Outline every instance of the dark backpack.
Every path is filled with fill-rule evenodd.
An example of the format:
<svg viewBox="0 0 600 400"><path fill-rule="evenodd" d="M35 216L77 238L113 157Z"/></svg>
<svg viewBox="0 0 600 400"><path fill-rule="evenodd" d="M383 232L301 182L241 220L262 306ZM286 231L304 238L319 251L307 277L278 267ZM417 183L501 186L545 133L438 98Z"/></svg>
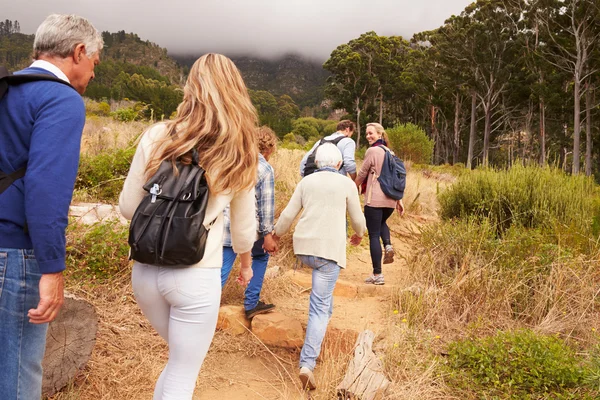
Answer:
<svg viewBox="0 0 600 400"><path fill-rule="evenodd" d="M137 208L130 224L128 242L131 248L130 258L141 263L167 267L180 268L195 264L203 258L209 229L203 225L209 193L204 171L198 164L198 153L194 148L191 164L183 164L178 160L175 165L180 174L175 175L171 161L163 161L158 170L146 183L143 187L148 193Z"/></svg>
<svg viewBox="0 0 600 400"><path fill-rule="evenodd" d="M346 138L346 136L342 136L331 140L320 139L318 146L310 153L308 157L304 168L303 175L305 177L315 172L318 168L315 161L316 153L318 148L322 145L326 143L332 143L336 145L342 140ZM340 168L343 166L343 162Z"/></svg>
<svg viewBox="0 0 600 400"><path fill-rule="evenodd" d="M2 99L8 90L8 85L16 85L31 82L44 80L58 82L66 85L72 87L69 83L53 76L45 74L26 74L14 75L10 74L4 66L0 66L0 100ZM15 181L25 176L26 166L9 174L0 171L0 194L10 187Z"/></svg>
<svg viewBox="0 0 600 400"><path fill-rule="evenodd" d="M385 155L380 174L377 179L383 192L386 196L395 200L399 200L403 198L406 182L406 170L403 161L398 158L391 150L384 146L379 146L385 151Z"/></svg>

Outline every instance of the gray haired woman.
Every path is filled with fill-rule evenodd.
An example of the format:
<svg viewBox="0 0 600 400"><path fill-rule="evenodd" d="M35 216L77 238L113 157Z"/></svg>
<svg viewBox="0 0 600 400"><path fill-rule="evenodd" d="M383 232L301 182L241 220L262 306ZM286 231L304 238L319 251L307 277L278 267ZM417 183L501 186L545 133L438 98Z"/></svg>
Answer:
<svg viewBox="0 0 600 400"><path fill-rule="evenodd" d="M333 291L341 269L346 267L346 213L349 213L352 227L355 232L350 241L354 246L359 244L366 230L366 222L360 206L360 199L353 181L337 172L342 160L342 155L336 146L327 142L318 148L315 159L318 168L316 172L302 179L296 188L288 204L282 213L275 227L276 239L287 232L301 210L302 214L296 226L293 237L294 252L302 263L312 268L312 288L310 296L309 313L305 339L300 358L300 379L304 388L315 389L316 385L313 373L330 317L333 310Z"/></svg>

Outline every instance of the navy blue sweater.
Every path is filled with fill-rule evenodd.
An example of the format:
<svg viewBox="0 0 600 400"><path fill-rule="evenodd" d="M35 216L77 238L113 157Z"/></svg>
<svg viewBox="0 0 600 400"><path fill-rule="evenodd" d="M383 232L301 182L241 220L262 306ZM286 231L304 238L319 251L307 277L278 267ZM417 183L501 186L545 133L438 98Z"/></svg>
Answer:
<svg viewBox="0 0 600 400"><path fill-rule="evenodd" d="M0 103L0 170L8 174L27 165L26 177L18 180L0 195L0 248L33 249L42 273L52 273L65 270L65 231L68 221L68 212L78 167L81 136L85 120L85 107L81 97L73 88L56 82L38 81L9 87L8 91ZM40 68L29 68L17 73L50 73Z"/></svg>

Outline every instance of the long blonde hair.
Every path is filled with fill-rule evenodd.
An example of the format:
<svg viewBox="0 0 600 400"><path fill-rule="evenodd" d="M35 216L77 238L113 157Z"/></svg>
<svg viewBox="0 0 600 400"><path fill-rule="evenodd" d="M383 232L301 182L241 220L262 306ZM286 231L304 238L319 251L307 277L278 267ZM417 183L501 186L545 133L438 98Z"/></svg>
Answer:
<svg viewBox="0 0 600 400"><path fill-rule="evenodd" d="M185 85L183 102L178 106L175 119L166 123L167 136L158 143L147 167L147 176L153 176L163 160L171 160L174 164L180 156L183 163L191 162L190 151L195 147L199 154L199 165L205 169L209 187L215 194L229 189L236 191L247 189L254 186L257 174L258 150L256 135L258 124L256 111L252 104L246 87L239 71L232 61L223 55L210 53L199 58L192 67Z"/></svg>
<svg viewBox="0 0 600 400"><path fill-rule="evenodd" d="M374 127L377 133L381 134L382 138L385 142L387 147L388 146L392 145L390 144L388 136L385 130L381 124L372 122L373 123L367 123L366 127L370 126Z"/></svg>

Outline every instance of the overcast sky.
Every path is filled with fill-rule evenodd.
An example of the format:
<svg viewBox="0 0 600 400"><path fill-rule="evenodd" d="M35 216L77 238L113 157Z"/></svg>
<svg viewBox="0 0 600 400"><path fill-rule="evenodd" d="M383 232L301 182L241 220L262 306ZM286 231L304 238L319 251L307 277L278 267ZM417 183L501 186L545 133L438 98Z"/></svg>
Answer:
<svg viewBox="0 0 600 400"><path fill-rule="evenodd" d="M149 40L167 48L171 54L191 53L196 54L209 51L226 53L230 55L251 54L270 57L293 52L323 61L328 58L332 50L365 32L373 30L380 35L400 35L409 40L413 33L438 27L451 15L460 13L472 0L0 0L0 6L4 10L2 19L19 20L22 33L33 33L44 18L51 13L74 13L88 18L98 30L115 32L121 30L137 33L143 40Z"/></svg>

